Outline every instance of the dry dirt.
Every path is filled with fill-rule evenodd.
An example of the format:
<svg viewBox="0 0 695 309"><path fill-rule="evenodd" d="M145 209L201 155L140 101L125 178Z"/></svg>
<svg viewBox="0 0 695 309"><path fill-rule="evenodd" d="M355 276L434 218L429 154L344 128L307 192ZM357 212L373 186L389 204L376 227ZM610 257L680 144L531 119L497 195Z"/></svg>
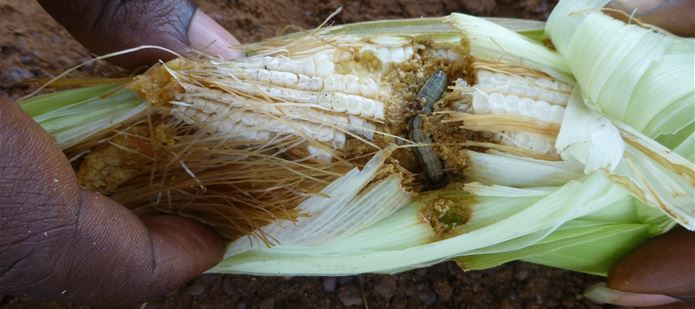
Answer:
<svg viewBox="0 0 695 309"><path fill-rule="evenodd" d="M146 308L330 308L341 308L346 306L372 308L416 308L420 307L447 308L602 308L581 296L582 291L602 278L519 262L515 262L488 271L464 272L453 263L446 263L393 276L367 275L336 278L302 277L287 278L217 275L203 275L163 298L146 304ZM207 0L198 2L212 17L238 37L243 42L250 42L275 35L289 25L310 28L318 25L340 5L345 9L335 18L335 24L378 19L444 15L453 12L462 12L480 16L499 16L538 19L546 19L555 2L541 0L429 1L407 0L317 1ZM0 0L0 92L16 98L28 92L31 87L25 84L27 79L49 77L90 58L90 54L75 41L31 0ZM0 297L0 308L88 308L83 306L39 301L21 297ZM125 74L117 68L105 63L99 63L81 68L74 76L105 76Z"/></svg>

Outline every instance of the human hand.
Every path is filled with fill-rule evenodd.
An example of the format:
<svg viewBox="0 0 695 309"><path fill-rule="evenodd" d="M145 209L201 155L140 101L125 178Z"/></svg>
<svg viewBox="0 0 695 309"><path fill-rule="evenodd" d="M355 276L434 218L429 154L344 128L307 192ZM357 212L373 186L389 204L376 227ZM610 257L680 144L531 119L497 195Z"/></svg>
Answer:
<svg viewBox="0 0 695 309"><path fill-rule="evenodd" d="M691 0L613 0L605 7L610 10L605 12L616 18L629 22L629 19L635 19L642 23L659 27L676 35L687 37L695 36L695 1Z"/></svg>
<svg viewBox="0 0 695 309"><path fill-rule="evenodd" d="M658 236L648 241L632 253L614 265L608 276L607 287L601 285L593 287L586 293L588 297L602 302L626 306L655 306L669 304L668 306L658 308L693 308L695 299L695 233L686 230L679 227L674 229L663 235Z"/></svg>
<svg viewBox="0 0 695 309"><path fill-rule="evenodd" d="M83 45L99 55L120 51L144 45L154 45L163 47L182 54L191 49L227 59L242 57L242 52L237 49L239 41L202 11L190 0L147 0L137 1L115 0L38 0L42 7L57 21L61 24ZM175 56L163 50L148 49L108 59L108 61L129 69L146 67L159 60L170 60Z"/></svg>
<svg viewBox="0 0 695 309"><path fill-rule="evenodd" d="M14 103L0 96L0 294L25 295L40 298L91 304L121 305L146 301L177 287L216 264L223 256L225 243L218 235L200 223L177 216L163 215L140 219L124 207L106 197L80 189L71 166L50 136ZM240 53L232 48L238 41L188 1L180 0L153 1L45 1L39 2L82 43L96 53L102 54L143 45L159 45L182 53L191 47L225 58L237 57ZM126 68L135 68L171 58L170 54L157 50L147 50L110 60Z"/></svg>
<svg viewBox="0 0 695 309"><path fill-rule="evenodd" d="M152 217L141 220L127 209L107 197L80 189L71 166L50 136L15 104L7 99L0 99L0 294L25 295L40 298L92 304L131 304L145 301L158 296L184 283L216 264L223 256L225 244L219 236L201 224L181 217L166 215Z"/></svg>

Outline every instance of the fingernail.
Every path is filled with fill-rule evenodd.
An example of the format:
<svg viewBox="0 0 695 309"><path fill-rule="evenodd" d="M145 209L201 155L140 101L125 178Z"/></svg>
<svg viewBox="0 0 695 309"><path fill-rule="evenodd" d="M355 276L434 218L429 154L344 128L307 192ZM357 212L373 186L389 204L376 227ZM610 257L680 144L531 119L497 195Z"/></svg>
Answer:
<svg viewBox="0 0 695 309"><path fill-rule="evenodd" d="M212 56L217 56L226 59L232 59L242 57L243 53L239 48L240 43L236 38L201 10L197 9L193 17L188 32L188 37L192 48L196 50Z"/></svg>
<svg viewBox="0 0 695 309"><path fill-rule="evenodd" d="M637 307L656 306L678 302L680 300L666 295L656 294L646 294L625 292L607 288L605 283L598 283L588 289L584 294L584 296L596 302L622 306L633 306Z"/></svg>

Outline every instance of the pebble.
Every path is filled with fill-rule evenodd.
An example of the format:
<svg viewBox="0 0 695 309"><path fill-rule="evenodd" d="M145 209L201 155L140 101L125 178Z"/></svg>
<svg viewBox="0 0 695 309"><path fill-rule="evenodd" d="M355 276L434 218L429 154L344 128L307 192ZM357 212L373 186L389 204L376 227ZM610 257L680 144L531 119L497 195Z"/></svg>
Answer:
<svg viewBox="0 0 695 309"><path fill-rule="evenodd" d="M260 309L273 309L274 307L274 299L270 298L268 299L266 299L260 303L259 308Z"/></svg>
<svg viewBox="0 0 695 309"><path fill-rule="evenodd" d="M224 293L228 295L233 295L234 293L235 295L236 289L233 279L230 277L225 277L222 282L222 285Z"/></svg>
<svg viewBox="0 0 695 309"><path fill-rule="evenodd" d="M428 285L423 284L419 286L418 287L417 298L423 303L426 305L431 305L435 304L437 300L437 296Z"/></svg>
<svg viewBox="0 0 695 309"><path fill-rule="evenodd" d="M25 56L20 56L19 60L22 64L26 65L35 63L34 62L34 57L30 55L23 55Z"/></svg>
<svg viewBox="0 0 695 309"><path fill-rule="evenodd" d="M192 296L198 296L202 295L205 291L205 287L201 282L197 281L189 288L189 294Z"/></svg>
<svg viewBox="0 0 695 309"><path fill-rule="evenodd" d="M381 295L384 299L389 300L394 295L397 288L397 283L395 279L391 276L384 276L375 286L374 288L380 296Z"/></svg>
<svg viewBox="0 0 695 309"><path fill-rule="evenodd" d="M360 294L356 286L352 285L341 286L338 290L338 296L341 302L345 306L361 306L363 302Z"/></svg>
<svg viewBox="0 0 695 309"><path fill-rule="evenodd" d="M334 292L337 286L337 278L335 277L324 277L322 282L323 290L328 293Z"/></svg>
<svg viewBox="0 0 695 309"><path fill-rule="evenodd" d="M28 79L35 77L35 74L25 69L16 67L8 70L0 76L0 84L7 86L13 86L18 84Z"/></svg>
<svg viewBox="0 0 695 309"><path fill-rule="evenodd" d="M514 278L519 281L523 281L528 278L529 272L525 270L523 270L518 272L514 275Z"/></svg>

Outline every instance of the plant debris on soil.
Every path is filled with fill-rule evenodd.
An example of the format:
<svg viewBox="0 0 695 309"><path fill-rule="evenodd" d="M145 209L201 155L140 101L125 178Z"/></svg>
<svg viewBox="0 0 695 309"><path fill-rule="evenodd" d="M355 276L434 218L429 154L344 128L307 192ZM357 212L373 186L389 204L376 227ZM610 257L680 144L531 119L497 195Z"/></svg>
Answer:
<svg viewBox="0 0 695 309"><path fill-rule="evenodd" d="M265 277L230 275L203 275L164 297L134 308L262 308L417 308L421 307L444 308L602 308L582 297L582 291L603 278L520 262L510 263L494 269L484 271L464 272L452 261L430 267L394 275L366 275L343 277ZM243 42L253 42L282 33L290 25L306 29L316 27L340 5L344 10L332 21L337 24L370 20L445 15L455 11L480 16L511 17L542 20L546 19L556 1L534 0L429 1L401 0L323 1L203 0L197 1L201 8ZM76 42L33 1L17 0L2 0L0 6L0 93L17 98L30 92L36 86L27 84L28 80L51 77L76 64L84 62L94 57ZM90 308L80 305L38 301L25 297L0 296L0 308ZM126 72L105 62L99 62L81 67L72 77L123 76Z"/></svg>

